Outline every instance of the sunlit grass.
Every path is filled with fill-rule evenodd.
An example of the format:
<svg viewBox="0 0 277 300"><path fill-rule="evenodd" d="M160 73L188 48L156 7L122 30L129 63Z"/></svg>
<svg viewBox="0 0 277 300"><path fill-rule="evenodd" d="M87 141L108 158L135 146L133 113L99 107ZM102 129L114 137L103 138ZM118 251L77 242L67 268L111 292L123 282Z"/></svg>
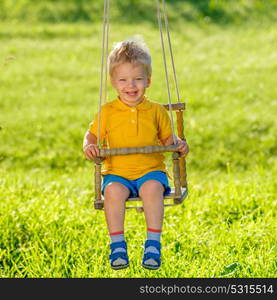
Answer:
<svg viewBox="0 0 277 300"><path fill-rule="evenodd" d="M185 114L185 131L191 150L187 160L188 168L189 196L180 207L166 208L163 237L163 265L159 271L154 272L141 269L142 246L145 236L145 224L143 214L127 210L126 221L126 236L129 246L130 268L117 272L111 270L108 263L109 243L103 212L93 210L92 165L84 159L81 151L83 135L98 106L101 24L13 25L2 23L0 29L1 44L0 53L1 76L0 81L0 267L0 277L276 277L276 267L276 168L276 55L273 46L276 41L276 27L269 24L262 26L255 24L238 27L228 26L223 28L214 24L198 25L181 22L171 31L181 95L188 105ZM111 28L111 43L141 32L153 55L153 83L147 94L152 99L166 104L163 64L157 28L145 23L132 26L113 24ZM109 97L114 98L114 92L109 88Z"/></svg>

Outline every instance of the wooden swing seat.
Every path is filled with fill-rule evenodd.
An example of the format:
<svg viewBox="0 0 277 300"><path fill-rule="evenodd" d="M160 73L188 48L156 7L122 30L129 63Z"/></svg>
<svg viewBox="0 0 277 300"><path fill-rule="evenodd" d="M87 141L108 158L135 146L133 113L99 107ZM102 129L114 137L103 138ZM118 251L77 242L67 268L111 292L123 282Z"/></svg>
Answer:
<svg viewBox="0 0 277 300"><path fill-rule="evenodd" d="M175 193L175 189L173 186L171 189L171 193L168 195L164 197L164 207L169 207L178 205L182 203L187 196L188 194L188 189L186 188L181 188L181 196L176 196ZM129 202L133 204L133 202L137 202L142 201L140 197L131 197L126 200L126 204L125 208L128 209L137 209L138 211L142 211L142 206L132 205L129 205L128 202ZM95 209L100 209L100 210L104 208L104 198L102 195L101 200L96 200L94 201L94 205Z"/></svg>
<svg viewBox="0 0 277 300"><path fill-rule="evenodd" d="M164 206L166 207L181 204L188 195L188 191L186 177L186 165L185 158L180 156L179 152L177 151L178 145L171 145L167 146L156 146L136 147L122 148L104 149L100 149L100 157L94 158L95 166L95 196L94 205L95 209L102 210L104 207L104 198L101 192L102 177L101 172L101 168L103 160L105 157L117 155L126 155L142 153L147 154L147 153L168 152L172 152L173 170L174 187L171 187L171 193L167 196L164 197ZM183 124L183 112L185 108L185 103L178 103L176 104L172 104L170 108L169 105L163 105L167 110L172 109L171 110L176 112L176 119L178 132L178 136L182 139L184 139ZM143 210L142 206L133 205L129 205L129 203L141 202L141 197L131 197L126 200L126 209L136 208L138 212Z"/></svg>

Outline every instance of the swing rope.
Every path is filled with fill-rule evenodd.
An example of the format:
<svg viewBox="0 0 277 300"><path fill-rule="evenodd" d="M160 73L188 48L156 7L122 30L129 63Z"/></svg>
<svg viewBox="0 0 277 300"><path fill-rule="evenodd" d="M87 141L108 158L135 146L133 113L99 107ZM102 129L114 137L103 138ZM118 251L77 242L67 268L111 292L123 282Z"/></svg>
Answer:
<svg viewBox="0 0 277 300"><path fill-rule="evenodd" d="M171 125L173 133L173 140L175 145L177 142L175 135L175 131L173 117L172 109L171 96L170 88L169 83L168 73L166 56L165 49L163 33L163 28L162 24L161 15L160 1L158 0L156 0L157 8L157 15L159 27L161 44L162 48L163 57L166 82L168 97L169 110L170 114Z"/></svg>
<svg viewBox="0 0 277 300"><path fill-rule="evenodd" d="M171 42L170 34L169 30L169 26L168 22L166 6L165 0L163 0L163 13L165 24L166 31L167 35L169 49L171 60L172 69L173 73L175 86L178 103L180 103L180 98L179 89L178 85L176 72L174 60L172 47Z"/></svg>
<svg viewBox="0 0 277 300"><path fill-rule="evenodd" d="M104 90L104 97L103 99L105 104L107 100L107 90L108 72L108 58L109 52L108 54L109 42L109 23L110 5L110 0L108 0L106 6L106 24L105 29L106 27L105 34L106 32L105 37L106 37L105 42L105 73Z"/></svg>
<svg viewBox="0 0 277 300"><path fill-rule="evenodd" d="M109 32L109 20L110 4L110 0L104 0L103 26L102 35L101 65L100 80L100 92L99 90L100 97L98 109L98 117L97 140L97 144L100 149L100 137L101 115L101 111L102 103L105 103L107 99L107 93L108 61ZM168 102L170 117L171 125L173 133L173 140L174 144L177 144L177 139L175 133L175 129L173 117L173 111L172 107L170 87L169 83L167 63L163 32L162 18L161 13L161 7L160 0L156 0L157 10L157 15L159 27L161 44L162 48L163 57L168 97ZM175 67L172 48L169 29L168 20L166 10L165 0L162 0L163 4L163 16L167 37L170 55L175 87L178 101L180 104L180 98Z"/></svg>
<svg viewBox="0 0 277 300"><path fill-rule="evenodd" d="M99 90L100 97L98 109L98 118L97 139L97 144L100 149L100 132L101 116L101 112L102 102L106 103L107 93L107 82L108 72L107 68L108 52L109 28L109 16L110 4L110 0L104 0L103 26L102 35L102 40L101 61L100 83L100 92ZM104 84L104 89L103 87Z"/></svg>

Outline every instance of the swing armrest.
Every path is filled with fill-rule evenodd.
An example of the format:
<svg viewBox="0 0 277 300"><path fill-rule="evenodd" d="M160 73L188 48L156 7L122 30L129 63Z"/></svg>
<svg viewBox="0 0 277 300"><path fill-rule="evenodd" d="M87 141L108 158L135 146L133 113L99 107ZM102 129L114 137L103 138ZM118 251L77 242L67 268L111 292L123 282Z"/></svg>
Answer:
<svg viewBox="0 0 277 300"><path fill-rule="evenodd" d="M134 147L122 148L102 149L100 149L100 157L105 157L119 155L139 154L159 153L162 152L178 152L177 147L178 149L179 145L171 145L165 146L161 145L157 145L157 146Z"/></svg>
<svg viewBox="0 0 277 300"><path fill-rule="evenodd" d="M171 109L174 111L181 111L185 110L186 106L187 105L183 102L181 103L179 103L171 104ZM169 111L170 109L170 105L168 104L164 104L163 107L167 110Z"/></svg>

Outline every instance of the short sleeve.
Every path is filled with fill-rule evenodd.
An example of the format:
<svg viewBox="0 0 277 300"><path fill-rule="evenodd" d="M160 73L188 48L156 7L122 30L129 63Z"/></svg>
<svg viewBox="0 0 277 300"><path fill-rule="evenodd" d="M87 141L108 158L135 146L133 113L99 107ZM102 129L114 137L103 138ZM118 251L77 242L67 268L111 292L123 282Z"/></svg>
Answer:
<svg viewBox="0 0 277 300"><path fill-rule="evenodd" d="M158 119L158 137L160 140L164 140L166 139L173 134L173 131L171 127L171 123L170 118L166 109L161 105L159 105L158 114L157 113Z"/></svg>
<svg viewBox="0 0 277 300"><path fill-rule="evenodd" d="M106 111L105 109L101 109L100 116L100 141L102 141L105 139L106 133L106 121L105 123L106 117ZM99 114L98 112L95 116L94 120L89 124L89 129L90 133L94 134L97 138L98 136L98 132Z"/></svg>

